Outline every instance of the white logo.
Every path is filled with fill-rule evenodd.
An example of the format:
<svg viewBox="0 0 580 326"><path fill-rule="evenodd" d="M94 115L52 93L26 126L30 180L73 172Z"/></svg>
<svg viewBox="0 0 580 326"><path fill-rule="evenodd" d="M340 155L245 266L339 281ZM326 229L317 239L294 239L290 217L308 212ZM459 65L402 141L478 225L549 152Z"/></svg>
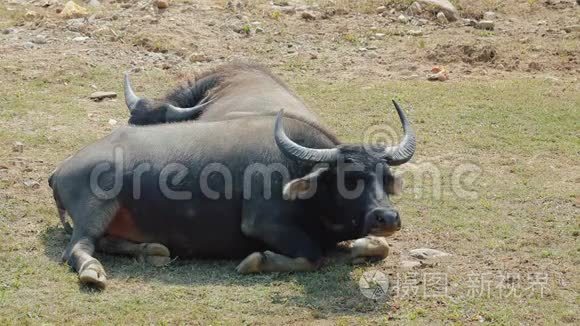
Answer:
<svg viewBox="0 0 580 326"><path fill-rule="evenodd" d="M359 281L359 288L362 294L367 298L375 300L383 298L388 295L388 290L389 286L388 277L380 271L373 270L364 272Z"/></svg>

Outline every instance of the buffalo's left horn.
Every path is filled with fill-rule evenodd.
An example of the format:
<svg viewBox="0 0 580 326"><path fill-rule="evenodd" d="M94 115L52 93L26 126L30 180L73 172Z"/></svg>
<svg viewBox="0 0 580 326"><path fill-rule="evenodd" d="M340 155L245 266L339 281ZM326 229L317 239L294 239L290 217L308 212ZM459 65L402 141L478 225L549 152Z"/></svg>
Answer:
<svg viewBox="0 0 580 326"><path fill-rule="evenodd" d="M210 104L211 104L213 100L211 100L193 107L183 108L177 107L170 104L166 104L167 110L167 121L178 121L191 120L196 116L202 113L205 108Z"/></svg>
<svg viewBox="0 0 580 326"><path fill-rule="evenodd" d="M134 109L136 105L141 99L140 97L136 96L131 86L130 78L129 77L129 73L125 73L124 84L124 89L125 101L128 108L130 112Z"/></svg>
<svg viewBox="0 0 580 326"><path fill-rule="evenodd" d="M336 161L338 157L339 152L337 148L325 149L315 149L302 146L294 142L285 134L283 126L283 110L280 110L277 115L275 126L275 141L280 150L288 157L304 161L319 163Z"/></svg>
<svg viewBox="0 0 580 326"><path fill-rule="evenodd" d="M403 140L397 146L387 147L384 152L383 157L389 164L394 166L403 164L407 162L411 159L414 154L416 147L416 137L414 131L399 104L393 99L393 103L396 109L402 124L403 128L405 134Z"/></svg>

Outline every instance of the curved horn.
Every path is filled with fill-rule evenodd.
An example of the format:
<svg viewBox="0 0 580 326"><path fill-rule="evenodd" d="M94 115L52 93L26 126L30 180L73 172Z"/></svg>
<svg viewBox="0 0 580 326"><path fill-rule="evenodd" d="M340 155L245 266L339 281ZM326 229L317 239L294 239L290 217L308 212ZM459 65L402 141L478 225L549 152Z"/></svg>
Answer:
<svg viewBox="0 0 580 326"><path fill-rule="evenodd" d="M392 100L401 121L403 128L405 134L403 139L398 146L386 147L384 157L390 165L396 166L407 162L411 159L414 154L416 147L416 137L414 131L399 104L394 100Z"/></svg>
<svg viewBox="0 0 580 326"><path fill-rule="evenodd" d="M336 161L338 157L339 152L337 148L327 149L313 149L302 146L292 141L285 133L283 127L283 110L280 110L277 115L275 126L275 140L279 149L287 156L294 159L318 163Z"/></svg>
<svg viewBox="0 0 580 326"><path fill-rule="evenodd" d="M166 104L167 110L166 121L170 122L174 121L178 121L191 120L203 112L206 107L213 102L213 98L212 100L206 102L195 106L194 107L184 108L177 107L170 104Z"/></svg>
<svg viewBox="0 0 580 326"><path fill-rule="evenodd" d="M137 96L136 95L133 90L131 86L130 78L129 77L129 73L125 73L124 84L124 89L125 101L129 111L132 111L138 102L141 98Z"/></svg>

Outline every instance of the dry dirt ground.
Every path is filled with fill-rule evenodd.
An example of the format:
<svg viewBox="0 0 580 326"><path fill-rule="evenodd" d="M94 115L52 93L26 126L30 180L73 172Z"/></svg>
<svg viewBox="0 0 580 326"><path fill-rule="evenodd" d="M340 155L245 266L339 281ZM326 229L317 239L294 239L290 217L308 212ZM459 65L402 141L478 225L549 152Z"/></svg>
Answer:
<svg viewBox="0 0 580 326"><path fill-rule="evenodd" d="M482 19L484 11L495 11L495 30L479 30L461 21L439 24L432 13L425 12L404 23L398 17L412 1L400 0L322 1L290 2L294 11L265 1L171 0L166 10L158 10L153 1L101 0L98 8L76 1L88 9L87 17L67 19L56 13L66 1L3 0L0 5L0 324L75 323L297 324L454 323L578 324L580 243L579 195L580 47L580 7L573 1L555 0L501 1L493 0L453 1L464 18ZM329 263L316 273L241 276L234 273L235 261L178 261L160 270L126 257L99 256L109 274L109 287L102 293L78 286L76 275L58 261L67 239L59 223L46 179L55 166L67 156L128 120L122 97L95 103L87 97L95 91L114 91L122 95L122 72L132 70L137 91L144 96L160 96L187 76L235 59L254 60L267 66L289 83L345 142L373 138L369 127L396 120L388 100L394 96L403 102L415 124L420 141L415 161L401 171L407 179L407 193L394 201L404 216L404 229L390 240L393 252L385 261L357 266ZM358 281L365 272L381 271L390 281L386 296L372 300L362 295ZM418 260L409 256L409 249L430 247L452 253L446 258L419 262L417 267L402 266ZM447 70L450 79L442 83L425 80L435 64ZM377 14L377 6L386 5L385 13ZM316 19L302 18L305 9Z"/></svg>

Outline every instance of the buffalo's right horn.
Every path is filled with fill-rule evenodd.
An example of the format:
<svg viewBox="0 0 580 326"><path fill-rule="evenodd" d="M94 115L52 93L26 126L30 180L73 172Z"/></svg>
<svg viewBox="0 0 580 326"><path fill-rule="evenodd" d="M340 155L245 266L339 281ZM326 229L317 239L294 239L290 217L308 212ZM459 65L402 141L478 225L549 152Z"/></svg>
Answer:
<svg viewBox="0 0 580 326"><path fill-rule="evenodd" d="M275 141L279 148L286 156L303 161L316 162L314 163L332 162L337 160L339 154L339 150L335 148L327 149L315 149L302 146L293 141L285 134L283 126L283 110L280 110L277 115L275 126Z"/></svg>
<svg viewBox="0 0 580 326"><path fill-rule="evenodd" d="M133 90L131 86L130 78L129 77L129 73L125 73L124 84L124 89L125 101L128 108L130 112L134 109L136 105L141 99L141 98L136 95Z"/></svg>

